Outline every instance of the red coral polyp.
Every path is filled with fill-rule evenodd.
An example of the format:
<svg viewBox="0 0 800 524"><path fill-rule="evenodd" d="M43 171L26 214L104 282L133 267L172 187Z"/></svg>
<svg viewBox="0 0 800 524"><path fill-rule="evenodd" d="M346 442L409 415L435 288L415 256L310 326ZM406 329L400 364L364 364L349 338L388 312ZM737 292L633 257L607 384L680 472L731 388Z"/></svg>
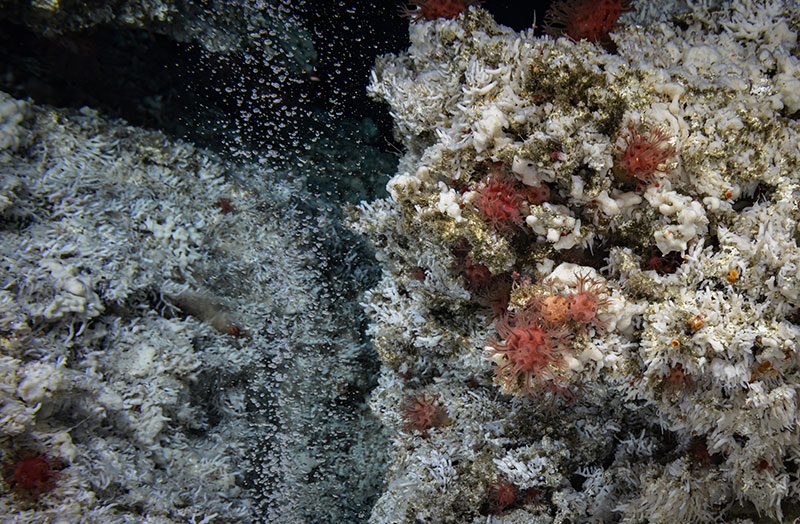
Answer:
<svg viewBox="0 0 800 524"><path fill-rule="evenodd" d="M482 217L497 229L502 230L508 229L512 225L520 225L523 219L522 208L524 199L522 193L518 190L514 181L491 175L484 179L478 190L479 197L476 204Z"/></svg>
<svg viewBox="0 0 800 524"><path fill-rule="evenodd" d="M641 134L633 123L629 123L622 135L622 144L618 145L613 169L618 179L624 183L632 183L648 185L656 183L654 176L676 152L675 148L669 143L670 137L666 132L659 128L652 128Z"/></svg>
<svg viewBox="0 0 800 524"><path fill-rule="evenodd" d="M584 39L593 42L604 42L621 14L632 9L630 0L562 0L552 5L545 17L545 31L552 36L560 36L564 35L576 41Z"/></svg>
<svg viewBox="0 0 800 524"><path fill-rule="evenodd" d="M510 301L510 295L512 288L511 276L507 273L502 273L497 275L493 275L487 285L482 289L477 291L475 297L477 302L482 306L489 308L493 318L500 318L506 313L508 305Z"/></svg>
<svg viewBox="0 0 800 524"><path fill-rule="evenodd" d="M427 436L427 431L434 427L439 427L448 424L450 421L446 411L438 405L436 397L427 397L425 395L408 397L402 408L405 422L404 429L409 432L417 431L422 433L423 436Z"/></svg>
<svg viewBox="0 0 800 524"><path fill-rule="evenodd" d="M29 499L37 499L42 495L52 490L55 486L56 474L53 463L46 455L29 452L26 457L19 460L11 466L11 473L7 477L7 481L10 485L12 491L24 498Z"/></svg>
<svg viewBox="0 0 800 524"><path fill-rule="evenodd" d="M439 18L454 19L470 6L476 6L481 4L481 0L413 0L408 7L404 7L402 11L402 15L415 21L424 20L434 20Z"/></svg>
<svg viewBox="0 0 800 524"><path fill-rule="evenodd" d="M464 276L467 289L471 291L477 302L483 306L491 308L492 315L497 319L504 314L508 305L512 286L510 275L506 273L492 275L489 269L485 265L473 262L469 254L471 247L468 242L464 241L454 251L457 263L457 271Z"/></svg>
<svg viewBox="0 0 800 524"><path fill-rule="evenodd" d="M537 186L532 186L528 188L525 192L526 198L529 204L534 205L539 205L549 201L550 199L550 189L546 184L541 184Z"/></svg>
<svg viewBox="0 0 800 524"><path fill-rule="evenodd" d="M492 280L492 274L486 265L473 262L469 255L464 255L464 257L458 261L458 271L464 275L467 285L470 290L480 292L485 290L490 284Z"/></svg>
<svg viewBox="0 0 800 524"><path fill-rule="evenodd" d="M504 480L499 480L491 486L488 501L488 509L489 513L497 515L501 514L507 509L513 506L517 500L519 489L513 484Z"/></svg>
<svg viewBox="0 0 800 524"><path fill-rule="evenodd" d="M676 251L672 251L665 254L661 253L656 247L650 249L650 252L645 261L644 269L652 270L656 271L659 275L671 274L674 273L684 260L680 253Z"/></svg>
<svg viewBox="0 0 800 524"><path fill-rule="evenodd" d="M531 309L526 309L519 313L510 314L496 322L495 329L504 342L491 340L488 347L489 355L499 355L503 357L495 369L498 378L505 390L514 390L520 388L530 394L536 394L536 386L555 379L554 370L560 369L563 363L562 354L565 348L563 333L547 330L538 313Z"/></svg>
<svg viewBox="0 0 800 524"><path fill-rule="evenodd" d="M601 325L601 323L596 317L598 309L610 305L610 299L601 296L605 289L601 283L590 278L587 275L577 274L578 291L569 296L569 314L571 319L577 323L582 324L594 323L596 325Z"/></svg>
<svg viewBox="0 0 800 524"><path fill-rule="evenodd" d="M690 375L686 373L681 363L678 363L669 368L667 375L662 379L663 394L669 398L674 399L678 397L692 387L693 381Z"/></svg>

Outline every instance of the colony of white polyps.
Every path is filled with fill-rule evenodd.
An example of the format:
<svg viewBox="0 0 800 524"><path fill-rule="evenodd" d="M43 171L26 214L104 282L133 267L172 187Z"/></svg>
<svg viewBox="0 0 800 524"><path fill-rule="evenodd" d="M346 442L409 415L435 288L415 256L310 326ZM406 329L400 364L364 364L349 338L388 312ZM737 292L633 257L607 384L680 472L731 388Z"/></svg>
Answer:
<svg viewBox="0 0 800 524"><path fill-rule="evenodd" d="M797 36L800 13L796 3L739 0L696 4L669 14L649 5L621 19L612 53L594 44L514 32L495 23L485 11L473 7L457 19L410 23L410 50L378 59L368 90L389 105L406 152L389 187L391 199L360 206L352 226L373 240L384 278L365 298L376 348L383 364L381 382L372 399L373 410L397 434L387 488L372 514L371 523L432 522L524 522L705 522L768 515L793 518L800 514L790 500L800 498L800 429L797 421L800 380L800 215L799 132L800 82ZM545 375L539 389L507 376L507 356L491 319L505 292L512 326L527 310L568 303L580 277L587 277L603 295L596 321L584 326L568 320L559 325L557 356L548 367L526 366ZM664 139L665 156L649 177L637 178L621 169L626 134ZM403 402L424 394L448 412L449 423L420 434L404 426ZM490 211L481 208L494 178L514 186L521 196L492 194L503 204ZM531 204L530 188L550 190L546 201ZM548 329L543 312L527 313ZM508 212L507 225L487 221Z"/></svg>

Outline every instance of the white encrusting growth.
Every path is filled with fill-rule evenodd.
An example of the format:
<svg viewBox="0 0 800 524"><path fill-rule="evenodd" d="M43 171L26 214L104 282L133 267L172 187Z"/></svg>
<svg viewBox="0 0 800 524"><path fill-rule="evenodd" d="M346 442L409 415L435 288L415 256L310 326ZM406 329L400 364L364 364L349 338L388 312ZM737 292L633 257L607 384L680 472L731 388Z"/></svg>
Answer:
<svg viewBox="0 0 800 524"><path fill-rule="evenodd" d="M384 371L371 408L391 428L399 427L399 400L422 391L439 396L453 424L431 429L427 437L398 434L386 491L371 515L371 523L410 523L421 513L430 521L486 522L494 482L503 481L540 493L490 517L493 522L708 522L728 518L727 509L736 502L781 519L788 500L799 498L800 280L800 146L800 60L796 57L798 4L765 0L644 4L620 20L614 55L591 43L541 37L499 26L483 10L473 8L457 19L412 24L409 51L379 58L368 90L391 107L398 134L409 148L399 173L389 184L392 200L363 206L352 227L374 240L385 276L364 299ZM510 309L518 314L531 296L574 293L577 273L592 279L604 290L604 302L590 327L556 335L570 347L551 369L575 395L571 401L499 395L491 371L508 363L508 355L491 351L499 342L490 318L491 292L479 288L479 263L512 288ZM521 207L524 225L501 231L482 220L480 183L488 173L501 173L523 193L547 184L549 200ZM645 181L635 180L619 166L627 127L663 130L675 152ZM433 448L438 450L437 463L458 464L448 481L421 474ZM426 270L423 281L409 277L414 267Z"/></svg>

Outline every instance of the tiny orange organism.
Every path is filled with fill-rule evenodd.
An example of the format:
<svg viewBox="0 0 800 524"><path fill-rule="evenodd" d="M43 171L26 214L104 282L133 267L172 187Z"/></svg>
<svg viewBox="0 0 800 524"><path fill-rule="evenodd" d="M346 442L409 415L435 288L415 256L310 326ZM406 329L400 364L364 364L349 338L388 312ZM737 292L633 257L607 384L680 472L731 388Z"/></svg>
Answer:
<svg viewBox="0 0 800 524"><path fill-rule="evenodd" d="M701 313L689 319L686 324L689 329L693 331L696 331L703 327L704 323L702 319L705 316Z"/></svg>

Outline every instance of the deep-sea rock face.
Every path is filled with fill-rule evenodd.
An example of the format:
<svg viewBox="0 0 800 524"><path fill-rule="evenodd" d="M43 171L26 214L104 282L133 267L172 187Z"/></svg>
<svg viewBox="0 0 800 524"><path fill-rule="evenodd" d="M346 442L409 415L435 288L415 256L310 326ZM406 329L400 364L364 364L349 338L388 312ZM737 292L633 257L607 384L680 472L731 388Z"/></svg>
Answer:
<svg viewBox="0 0 800 524"><path fill-rule="evenodd" d="M353 214L353 228L374 241L384 277L365 299L375 345L383 366L371 408L397 436L386 490L374 509L371 522L484 522L490 512L498 522L707 522L767 513L778 518L797 517L799 439L797 395L800 384L800 209L797 34L800 13L794 3L741 0L708 7L637 5L638 12L623 15L611 36L613 46L513 31L496 24L484 10L473 7L456 19L411 23L409 50L377 60L369 91L389 105L407 151L388 186L392 198L361 205ZM403 403L424 394L436 398L451 420L448 425L415 432L403 418ZM498 484L537 494L499 506L490 502Z"/></svg>
<svg viewBox="0 0 800 524"><path fill-rule="evenodd" d="M301 179L284 180L257 164L235 165L190 144L103 118L88 108L75 112L33 105L0 92L0 283L0 463L6 488L0 498L0 521L30 523L198 522L213 514L221 522L347 521L367 512L382 478L384 438L377 420L365 416L364 398L372 384L369 346L359 327L363 315L355 298L375 278L360 245L335 214L315 211L316 196L306 192ZM360 456L367 454L374 458L366 465Z"/></svg>

